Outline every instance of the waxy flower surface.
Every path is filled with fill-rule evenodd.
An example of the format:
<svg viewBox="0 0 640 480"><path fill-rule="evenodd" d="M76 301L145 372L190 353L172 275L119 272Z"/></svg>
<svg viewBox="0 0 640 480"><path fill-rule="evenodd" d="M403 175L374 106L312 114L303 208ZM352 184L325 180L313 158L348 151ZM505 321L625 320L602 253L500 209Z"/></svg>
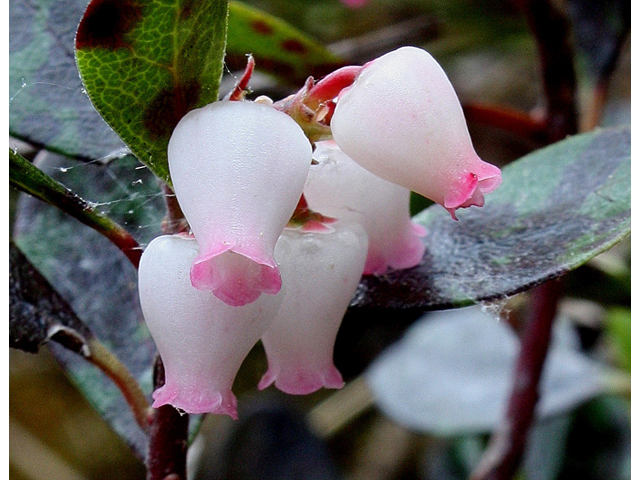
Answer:
<svg viewBox="0 0 640 480"><path fill-rule="evenodd" d="M369 245L364 274L383 274L389 269L403 269L412 267L418 264L422 258L425 246L420 237L426 233L423 227L411 221L409 208L410 190L376 176L352 160L332 141L317 142L313 157L318 163L311 166L305 187L304 194L311 209L327 216L356 222L362 225L368 235Z"/></svg>
<svg viewBox="0 0 640 480"><path fill-rule="evenodd" d="M318 232L306 232L296 229L285 229L276 246L276 256L282 270L284 297L276 318L262 337L262 342L268 358L268 370L259 383L259 388L265 388L274 382L278 389L291 394L307 394L322 388L340 388L345 384L333 361L334 344L340 324L361 277L367 250L367 235L359 225L338 222L332 225L332 231Z"/></svg>
<svg viewBox="0 0 640 480"><path fill-rule="evenodd" d="M239 307L230 306L216 297L211 292L197 290L191 283L189 276L190 266L199 253L196 240L186 236L167 236L156 237L145 249L139 265L139 297L145 320L163 361L165 372L165 384L153 393L154 407L170 404L188 413L206 413L226 414L237 419L237 401L231 389L236 375L244 359L274 318L283 295L264 295L253 303Z"/></svg>
<svg viewBox="0 0 640 480"><path fill-rule="evenodd" d="M281 288L280 272L273 257L275 243L292 214L300 197L311 161L311 146L300 127L289 116L266 105L245 101L220 101L190 112L179 122L172 135L168 146L169 167L175 194L200 248L191 268L191 281L197 289L210 291L229 305L240 306L253 302L263 293L276 294Z"/></svg>
<svg viewBox="0 0 640 480"><path fill-rule="evenodd" d="M455 217L455 210L473 205L483 206L484 194L493 191L501 182L500 169L481 160L474 150L460 103L454 90L444 71L427 51L414 47L403 47L380 57L365 65L353 84L340 93L331 121L332 134L339 147L351 158L376 175L414 191L442 205Z"/></svg>

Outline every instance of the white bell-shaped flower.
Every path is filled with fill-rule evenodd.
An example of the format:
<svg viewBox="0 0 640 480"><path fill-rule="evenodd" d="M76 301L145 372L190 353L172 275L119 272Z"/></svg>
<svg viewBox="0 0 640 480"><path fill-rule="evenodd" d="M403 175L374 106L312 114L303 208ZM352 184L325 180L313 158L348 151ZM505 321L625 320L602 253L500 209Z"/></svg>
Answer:
<svg viewBox="0 0 640 480"><path fill-rule="evenodd" d="M189 277L190 266L198 254L198 246L195 239L183 235L156 237L143 252L139 267L139 296L144 318L157 347L165 368L165 384L153 393L154 407L170 404L188 413L207 413L226 414L237 419L236 399L231 389L236 375L245 357L257 342L275 316L283 294L264 296L249 305L238 307L229 306L208 291L201 291L194 288Z"/></svg>
<svg viewBox="0 0 640 480"><path fill-rule="evenodd" d="M169 167L175 194L200 248L191 270L191 280L196 289L209 291L230 305L239 306L255 301L261 293L274 294L280 290L281 282L279 271L273 257L275 243L292 214L300 197L311 161L311 146L301 128L287 115L267 105L246 101L220 101L192 111L183 117L173 132L168 149Z"/></svg>
<svg viewBox="0 0 640 480"><path fill-rule="evenodd" d="M341 374L334 366L333 355L335 341L340 324L361 277L366 257L367 245L366 234L360 225L337 222L330 231L318 232L307 232L295 229L285 229L276 246L276 254L282 273L284 289L284 297L276 318L262 337L262 342L268 358L268 370L261 380L258 387L262 389L275 382L277 388L289 394L307 394L322 388L341 388L344 384Z"/></svg>
<svg viewBox="0 0 640 480"><path fill-rule="evenodd" d="M410 190L376 176L352 160L332 141L317 142L313 157L317 163L311 166L304 190L305 197L311 209L327 216L360 223L367 233L369 242L367 259L364 270L364 274L382 274L391 269L403 269L413 267L420 262L426 248L421 238L425 233L424 227L411 221L410 212Z"/></svg>
<svg viewBox="0 0 640 480"><path fill-rule="evenodd" d="M339 147L351 158L376 175L414 191L444 206L455 219L455 209L474 205L483 206L484 194L493 191L501 182L500 169L481 160L474 150L460 103L450 82L442 68L427 51L414 47L403 47L380 57L365 65L353 84L340 93L331 121L332 134Z"/></svg>

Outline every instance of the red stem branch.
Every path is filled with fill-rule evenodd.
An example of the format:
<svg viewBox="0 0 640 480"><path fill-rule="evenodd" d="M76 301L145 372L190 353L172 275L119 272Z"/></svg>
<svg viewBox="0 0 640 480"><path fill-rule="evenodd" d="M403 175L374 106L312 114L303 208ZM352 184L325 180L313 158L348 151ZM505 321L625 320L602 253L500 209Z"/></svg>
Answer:
<svg viewBox="0 0 640 480"><path fill-rule="evenodd" d="M476 123L497 128L504 131L512 133L523 139L529 139L536 142L546 142L547 132L547 127L545 122L536 119L527 113L509 108L500 106L475 103L471 103L463 106L466 120L470 123Z"/></svg>
<svg viewBox="0 0 640 480"><path fill-rule="evenodd" d="M543 88L547 102L546 124L550 142L555 142L577 132L578 128L578 118L576 104L576 76L574 66L574 54L571 41L571 31L570 24L565 14L550 0L514 0L514 2L524 13L530 29L536 41L541 65Z"/></svg>
<svg viewBox="0 0 640 480"><path fill-rule="evenodd" d="M531 317L523 337L514 375L513 388L509 401L507 413L502 424L494 434L480 463L471 477L472 480L508 480L513 478L519 466L524 453L529 430L534 419L536 406L539 398L539 383L550 343L552 328L560 295L559 281L550 281L531 291ZM553 143L579 131L576 103L576 80L570 26L566 17L551 0L514 0L524 14L537 44L541 64L543 87L547 103L546 122L546 138L548 143Z"/></svg>
<svg viewBox="0 0 640 480"><path fill-rule="evenodd" d="M471 476L471 480L507 480L513 478L523 456L529 431L535 416L535 410L539 397L539 384L551 338L553 322L556 314L558 301L560 297L560 284L556 281L549 281L531 290L531 300L530 317L521 343L521 347L514 374L513 388L506 416L501 426L494 434L478 468Z"/></svg>
<svg viewBox="0 0 640 480"><path fill-rule="evenodd" d="M186 480L186 457L188 445L188 432L189 418L188 414L182 414L171 405L165 405L153 410L151 421L149 450L146 463L147 469L147 480ZM164 368L159 357L155 367L155 387L158 388L164 384Z"/></svg>
<svg viewBox="0 0 640 480"><path fill-rule="evenodd" d="M165 219L163 220L162 227L163 232L167 234L175 234L185 232L190 229L179 204L176 196L172 189L168 185L163 183L162 185L162 189L165 201L167 212Z"/></svg>

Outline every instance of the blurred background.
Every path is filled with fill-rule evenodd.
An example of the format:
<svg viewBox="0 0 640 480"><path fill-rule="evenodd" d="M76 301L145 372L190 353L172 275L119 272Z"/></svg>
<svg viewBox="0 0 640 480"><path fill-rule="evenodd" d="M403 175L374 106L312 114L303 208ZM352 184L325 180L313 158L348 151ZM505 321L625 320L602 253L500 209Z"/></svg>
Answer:
<svg viewBox="0 0 640 480"><path fill-rule="evenodd" d="M261 347L257 346L244 364L234 388L239 398L240 421L208 415L189 452L189 473L193 480L267 479L424 480L467 479L480 457L504 407L527 299L526 292L497 304L429 314L410 327L389 322L372 325L368 331L341 330L335 360L348 382L343 391L323 391L304 397L283 396L271 388L256 394L255 386L266 366ZM630 244L628 240L567 275L544 387L542 411L531 433L519 479L630 479L630 353L631 347ZM337 0L277 0L245 2L282 18L346 58L361 63L402 45L423 46L441 63L464 103L496 104L536 114L543 106L539 61L534 40L516 3L507 1L370 0L361 8L349 8ZM10 478L17 480L142 479L146 475L142 464L75 387L46 346L36 355L10 349ZM580 115L588 116L596 81L592 71L599 44L607 43L605 35L585 40L584 32L597 32L597 26L580 16L585 3L629 8L629 2L562 2L557 3L573 16ZM499 129L470 122L470 130L480 157L502 166L540 146ZM626 41L612 78L601 125L630 124L631 76L630 39ZM268 77L257 74L250 84L254 95L268 94L277 99L292 92ZM232 70L223 86L234 84ZM417 200L414 211L425 206ZM12 209L19 199L12 194Z"/></svg>

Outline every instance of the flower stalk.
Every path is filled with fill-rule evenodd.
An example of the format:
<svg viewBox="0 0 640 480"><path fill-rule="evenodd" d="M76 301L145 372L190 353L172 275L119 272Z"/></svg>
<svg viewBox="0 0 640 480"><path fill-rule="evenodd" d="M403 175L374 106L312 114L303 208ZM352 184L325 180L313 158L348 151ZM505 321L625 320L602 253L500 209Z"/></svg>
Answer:
<svg viewBox="0 0 640 480"><path fill-rule="evenodd" d="M137 423L144 431L148 431L151 411L149 403L146 396L135 379L123 363L115 356L96 338L92 337L87 340L87 351L85 358L108 376L121 391L132 412Z"/></svg>
<svg viewBox="0 0 640 480"><path fill-rule="evenodd" d="M186 480L186 459L188 444L188 435L189 415L180 412L171 405L164 405L154 410L151 418L149 451L146 459L147 473L147 480ZM157 358L154 370L154 387L161 387L164 383L164 369L161 359Z"/></svg>

